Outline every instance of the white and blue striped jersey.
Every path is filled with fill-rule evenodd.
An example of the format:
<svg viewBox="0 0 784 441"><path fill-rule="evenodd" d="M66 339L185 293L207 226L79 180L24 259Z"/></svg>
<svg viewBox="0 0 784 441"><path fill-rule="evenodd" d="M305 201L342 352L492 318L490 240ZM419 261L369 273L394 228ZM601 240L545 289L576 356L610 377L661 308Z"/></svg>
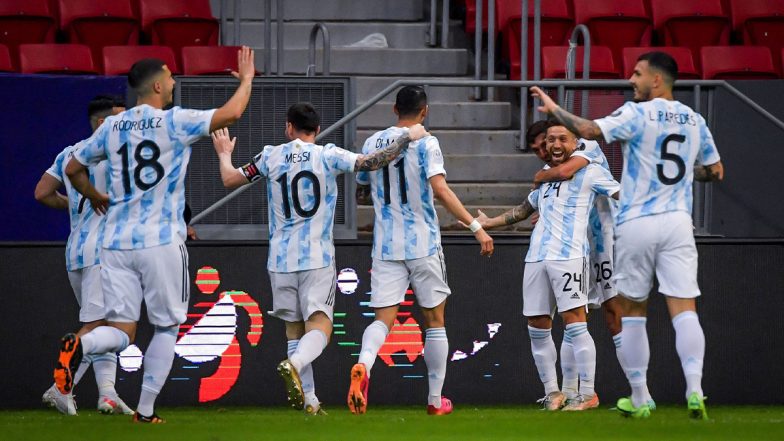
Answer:
<svg viewBox="0 0 784 441"><path fill-rule="evenodd" d="M433 192L429 179L437 174L446 175L443 157L438 140L431 135L421 139L411 142L394 162L379 170L357 173L357 182L362 185L370 185L375 215L373 249L372 258L383 260L407 260L425 257L435 254L438 250L441 240L439 223L433 199ZM406 132L402 127L391 127L385 130L377 132L366 140L362 150L363 154L371 154L380 148L384 148Z"/></svg>
<svg viewBox="0 0 784 441"><path fill-rule="evenodd" d="M525 259L526 262L537 262L545 260L569 260L588 256L587 232L589 212L593 206L595 195L610 196L619 190L620 184L613 179L609 171L596 164L589 164L577 172L570 180L544 183L540 187L529 194L528 199L532 206L539 211L540 217L533 231L528 252Z"/></svg>
<svg viewBox="0 0 784 441"><path fill-rule="evenodd" d="M66 187L70 225L70 232L66 246L66 267L68 271L73 271L101 263L100 256L101 240L103 236L105 216L97 215L92 208L90 201L76 191L64 172L68 163L73 156L73 152L83 146L83 141L66 148L58 154L53 164L46 172L61 182ZM102 161L88 169L90 181L99 192L106 193L107 189L107 172L106 161Z"/></svg>
<svg viewBox="0 0 784 441"><path fill-rule="evenodd" d="M353 171L359 155L330 144L323 146L305 142L298 139L288 143L276 146L265 146L261 153L257 154L251 163L239 169L248 180L259 179L262 175L267 177L267 194L270 241L267 267L269 271L287 273L322 268L331 264L334 259L333 228L335 210L338 194L337 178L341 173Z"/></svg>
<svg viewBox="0 0 784 441"><path fill-rule="evenodd" d="M186 229L183 214L185 203L184 181L191 152L190 145L208 134L214 109L205 111L175 107L169 110L157 109L145 104L108 117L101 126L73 156L81 163L90 167L107 158L108 178L108 190L110 204L106 217L102 247L115 250L142 249L171 243L175 236L185 241Z"/></svg>
<svg viewBox="0 0 784 441"><path fill-rule="evenodd" d="M590 212L589 217L588 239L592 254L607 254L612 252L614 241L614 220L617 210L617 201L611 197L599 196L595 198L593 207ZM590 140L578 139L578 149L572 154L575 156L581 156L591 163L599 165L609 171L609 163L598 142Z"/></svg>
<svg viewBox="0 0 784 441"><path fill-rule="evenodd" d="M608 117L596 120L607 142L622 141L624 159L621 197L615 223L619 225L626 221L639 217L675 211L684 211L691 214L693 201L693 167L695 162L706 165L714 164L720 160L712 135L703 117L678 101L657 98L650 101L639 103L627 102Z"/></svg>

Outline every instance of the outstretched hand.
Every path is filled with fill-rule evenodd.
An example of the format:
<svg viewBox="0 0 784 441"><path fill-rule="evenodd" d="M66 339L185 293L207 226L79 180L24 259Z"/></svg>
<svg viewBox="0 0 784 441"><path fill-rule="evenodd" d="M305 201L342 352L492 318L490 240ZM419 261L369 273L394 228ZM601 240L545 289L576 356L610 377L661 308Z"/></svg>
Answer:
<svg viewBox="0 0 784 441"><path fill-rule="evenodd" d="M551 114L559 107L543 90L536 86L531 87L531 95L532 97L540 99L543 105L537 107L537 110L542 113Z"/></svg>
<svg viewBox="0 0 784 441"><path fill-rule="evenodd" d="M236 137L230 138L229 132L227 128L221 128L211 133L211 136L215 150L218 155L225 154L231 155L234 149L236 141Z"/></svg>
<svg viewBox="0 0 784 441"><path fill-rule="evenodd" d="M107 212L110 200L109 196L110 195L98 192L96 197L90 198L90 202L93 209L98 215L103 215Z"/></svg>
<svg viewBox="0 0 784 441"><path fill-rule="evenodd" d="M247 46L243 46L238 51L238 71L232 71L231 74L236 78L240 80L251 80L255 75L255 70L254 51Z"/></svg>

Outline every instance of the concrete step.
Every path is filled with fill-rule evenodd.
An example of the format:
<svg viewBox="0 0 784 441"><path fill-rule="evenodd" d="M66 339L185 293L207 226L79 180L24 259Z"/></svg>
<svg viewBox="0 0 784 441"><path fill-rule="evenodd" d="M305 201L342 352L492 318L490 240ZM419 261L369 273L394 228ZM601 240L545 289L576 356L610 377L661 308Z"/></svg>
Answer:
<svg viewBox="0 0 784 441"><path fill-rule="evenodd" d="M320 0L316 2L309 0L285 0L281 2L284 7L284 20L337 21L420 21L424 19L423 0L397 0L393 1L381 0ZM242 0L240 16L244 19L255 20L264 18L266 1ZM233 18L234 10L234 0L226 0L225 16ZM219 17L221 0L210 0L213 15ZM272 20L278 15L276 10L277 2L272 0L267 0L272 2Z"/></svg>
<svg viewBox="0 0 784 441"><path fill-rule="evenodd" d="M435 103L429 103L430 109L426 127L434 129L441 128L464 128L469 127L477 129L507 129L511 124L511 104L507 102L469 102ZM380 129L388 127L396 122L396 116L391 109L391 103L378 103L357 117L357 127L365 129L372 128Z"/></svg>
<svg viewBox="0 0 784 441"><path fill-rule="evenodd" d="M405 22L401 23L387 22L326 22L330 38L330 43L333 48L345 46L358 42L370 34L375 33L380 33L384 35L390 48L427 48L429 43L429 22ZM308 49L311 30L316 22L310 21L303 22L287 22L284 27L284 45L286 49L303 48ZM263 47L265 38L265 23L261 21L252 21L242 20L241 25L241 38L242 44L254 47ZM455 22L450 25L449 40L448 47L467 47L469 42L459 23ZM224 45L235 45L233 21L229 21L223 31ZM277 46L277 25L272 23L272 47ZM321 48L321 36L316 39L316 47Z"/></svg>
<svg viewBox="0 0 784 441"><path fill-rule="evenodd" d="M357 207L357 228L359 232L367 232L372 231L374 223L375 214L372 206L363 206L361 205ZM459 225L458 221L443 207L437 203L436 209L442 231L463 231L470 235L470 231ZM513 208L515 205L505 206L478 206L466 205L465 208L475 217L479 208L488 216L493 217L499 215ZM497 228L491 231L524 232L530 232L533 228L529 220L525 220L516 224L509 226Z"/></svg>
<svg viewBox="0 0 784 441"><path fill-rule="evenodd" d="M330 52L330 75L400 75L463 76L467 74L468 51L464 49L401 49L383 48L379 49L363 48L333 48ZM308 49L286 49L284 60L285 74L305 74L308 63ZM256 51L255 61L257 70L264 72L264 55L263 48L255 47ZM323 58L321 48L316 53L317 72L321 74L323 70L322 62ZM277 50L272 50L272 67L276 70Z"/></svg>
<svg viewBox="0 0 784 441"><path fill-rule="evenodd" d="M362 103L366 102L375 96L389 85L402 78L399 77L380 77L358 76L355 78L357 103ZM474 100L473 92L473 88L467 87L442 87L426 86L426 90L429 102L453 102L457 101L462 102ZM397 92L396 90L389 93L381 102L393 103ZM406 77L405 80L433 80L433 77ZM449 79L457 79L453 77Z"/></svg>
<svg viewBox="0 0 784 441"><path fill-rule="evenodd" d="M464 205L486 206L506 205L513 206L521 204L530 192L533 186L531 182L519 183L521 182L501 183L458 183L451 182L448 184Z"/></svg>
<svg viewBox="0 0 784 441"><path fill-rule="evenodd" d="M518 183L531 182L535 173L542 168L541 162L532 154L519 154L471 155L444 155L448 182L484 183L489 182Z"/></svg>
<svg viewBox="0 0 784 441"><path fill-rule="evenodd" d="M515 130L461 130L431 129L430 132L439 139L440 146L444 154L522 154L519 150L519 132ZM357 130L355 140L355 147L358 151L363 145L365 140L374 134L378 130ZM390 102L389 111L391 112L392 105Z"/></svg>

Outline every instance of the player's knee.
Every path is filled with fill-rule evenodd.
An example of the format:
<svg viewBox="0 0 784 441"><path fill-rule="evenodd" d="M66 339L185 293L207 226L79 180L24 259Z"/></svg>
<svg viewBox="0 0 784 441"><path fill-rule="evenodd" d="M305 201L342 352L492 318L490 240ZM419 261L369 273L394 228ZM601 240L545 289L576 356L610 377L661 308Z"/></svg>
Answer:
<svg viewBox="0 0 784 441"><path fill-rule="evenodd" d="M552 318L549 316L533 316L527 318L528 326L539 329L550 329L552 326Z"/></svg>

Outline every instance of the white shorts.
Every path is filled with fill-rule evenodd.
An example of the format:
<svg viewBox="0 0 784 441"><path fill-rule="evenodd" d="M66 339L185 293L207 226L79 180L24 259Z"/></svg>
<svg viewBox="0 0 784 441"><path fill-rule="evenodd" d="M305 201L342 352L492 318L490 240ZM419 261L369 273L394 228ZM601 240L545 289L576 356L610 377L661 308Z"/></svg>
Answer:
<svg viewBox="0 0 784 441"><path fill-rule="evenodd" d="M602 253L594 254L592 253L589 260L590 264L590 280L588 284L588 307L592 309L600 308L603 303L617 295L617 291L612 280L613 268L613 261L611 253Z"/></svg>
<svg viewBox="0 0 784 441"><path fill-rule="evenodd" d="M152 325L162 327L171 327L185 322L188 305L190 284L188 266L188 253L185 245L178 240L170 244L149 248L133 250L117 250L103 249L101 253L102 278L106 308L106 320L118 322L136 322L140 319L141 303L145 302L149 321Z"/></svg>
<svg viewBox="0 0 784 441"><path fill-rule="evenodd" d="M526 263L524 268L523 289L523 314L527 317L550 315L556 309L560 313L576 308L587 305L586 283L588 279L586 264L586 257L561 261L549 260Z"/></svg>
<svg viewBox="0 0 784 441"><path fill-rule="evenodd" d="M324 312L332 321L337 281L337 276L334 261L329 265L322 268L289 273L269 272L273 296L273 310L270 314L288 322L298 322L306 320L317 311Z"/></svg>
<svg viewBox="0 0 784 441"><path fill-rule="evenodd" d="M403 260L387 260L373 259L371 275L371 299L370 306L374 308L381 308L401 304L404 300L405 294L410 284L419 305L424 308L433 308L444 302L451 292L447 282L446 270L442 251L439 246L438 252L432 255L417 259Z"/></svg>
<svg viewBox="0 0 784 441"><path fill-rule="evenodd" d="M86 323L104 319L106 314L104 300L104 293L102 288L101 273L101 265L98 264L68 272L68 277L80 308L79 315L80 322Z"/></svg>
<svg viewBox="0 0 784 441"><path fill-rule="evenodd" d="M646 300L652 287L654 272L659 283L659 291L664 295L681 298L695 298L701 294L697 282L698 256L694 238L691 216L687 212L678 211L636 218L623 223L616 228L615 252L615 274L613 278L616 288L621 295L637 301Z"/></svg>

